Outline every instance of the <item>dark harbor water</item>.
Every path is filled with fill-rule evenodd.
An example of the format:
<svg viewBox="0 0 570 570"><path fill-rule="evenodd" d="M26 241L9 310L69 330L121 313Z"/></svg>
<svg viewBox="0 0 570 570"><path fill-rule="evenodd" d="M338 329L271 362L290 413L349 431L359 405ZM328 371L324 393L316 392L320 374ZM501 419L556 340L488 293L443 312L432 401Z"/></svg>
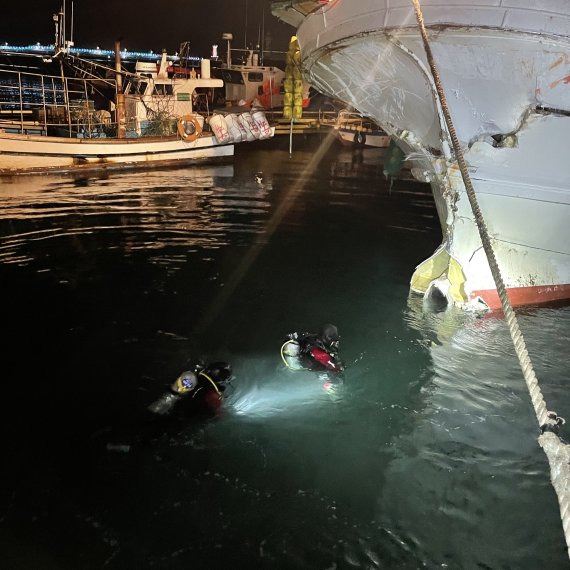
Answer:
<svg viewBox="0 0 570 570"><path fill-rule="evenodd" d="M3 294L2 387L3 484L0 490L1 568L11 569L336 569L373 568L528 569L569 567L558 508L545 457L536 440L538 429L504 320L452 311L431 312L407 292L411 271L438 245L441 233L428 186L410 181L385 182L378 150L354 151L313 141L296 144L292 160L286 148L241 146L232 165L134 173L87 179L36 177L3 180L0 185L0 279ZM214 418L181 418L143 439L138 422L146 407L197 357L230 361L237 379L221 416ZM570 417L566 386L569 374L570 307L526 309L519 318L548 405L562 416ZM316 373L288 371L278 352L288 332L317 329L324 322L336 323L341 333L341 353L347 365L343 384L330 392Z"/></svg>

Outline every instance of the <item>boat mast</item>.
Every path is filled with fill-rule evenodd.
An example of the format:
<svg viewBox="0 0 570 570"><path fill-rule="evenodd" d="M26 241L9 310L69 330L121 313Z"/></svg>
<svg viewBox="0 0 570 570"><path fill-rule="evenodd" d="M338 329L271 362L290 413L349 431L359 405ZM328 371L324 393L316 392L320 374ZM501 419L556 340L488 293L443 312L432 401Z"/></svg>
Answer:
<svg viewBox="0 0 570 570"><path fill-rule="evenodd" d="M62 47L65 48L66 28L66 0L63 0L62 9L62 23L61 27L62 31Z"/></svg>
<svg viewBox="0 0 570 570"><path fill-rule="evenodd" d="M262 29L261 48L260 65L264 65L264 54L265 32L265 7L263 7L262 10Z"/></svg>
<svg viewBox="0 0 570 570"><path fill-rule="evenodd" d="M55 37L54 48L57 55L64 47L64 6L62 5L58 13L53 13L53 18L55 25Z"/></svg>
<svg viewBox="0 0 570 570"><path fill-rule="evenodd" d="M74 3L72 0L71 5L71 15L70 34L70 40L69 45L72 46L74 45L73 41L74 25Z"/></svg>
<svg viewBox="0 0 570 570"><path fill-rule="evenodd" d="M58 14L53 14L53 18L55 25L55 43L54 48L55 52L55 56L59 61L61 79L62 91L67 119L69 134L71 136L72 127L71 122L71 116L69 102L69 97L67 79L64 71L63 60L66 49L65 40L65 17L66 5L65 0L63 0L63 3Z"/></svg>
<svg viewBox="0 0 570 570"><path fill-rule="evenodd" d="M115 40L115 60L116 94L116 112L117 134L117 138L125 138L126 133L125 116L125 100L122 85L122 81L120 49L120 39Z"/></svg>
<svg viewBox="0 0 570 570"><path fill-rule="evenodd" d="M231 42L233 39L233 35L230 33L223 33L222 38L222 40L227 41L227 51L226 60L227 68L230 68L232 63L231 60Z"/></svg>

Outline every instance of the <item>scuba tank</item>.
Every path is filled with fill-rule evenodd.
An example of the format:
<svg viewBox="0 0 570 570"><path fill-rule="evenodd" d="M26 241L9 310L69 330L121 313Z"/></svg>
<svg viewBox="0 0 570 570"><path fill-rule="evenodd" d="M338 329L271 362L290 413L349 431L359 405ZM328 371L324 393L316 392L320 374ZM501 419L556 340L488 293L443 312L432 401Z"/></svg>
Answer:
<svg viewBox="0 0 570 570"><path fill-rule="evenodd" d="M165 393L154 402L148 406L148 410L154 414L163 415L167 415L180 400L186 395L195 390L198 384L198 379L197 374L193 371L185 371L177 378L170 388L170 391Z"/></svg>
<svg viewBox="0 0 570 570"><path fill-rule="evenodd" d="M336 361L335 357L324 350L318 347L311 347L309 351L310 356L318 363L327 370L335 372L339 372L343 370L342 364Z"/></svg>
<svg viewBox="0 0 570 570"><path fill-rule="evenodd" d="M294 339L290 339L283 344L281 348L281 356L283 361L287 368L294 370L301 370L304 368L301 361L300 357L301 351L300 345L298 341Z"/></svg>

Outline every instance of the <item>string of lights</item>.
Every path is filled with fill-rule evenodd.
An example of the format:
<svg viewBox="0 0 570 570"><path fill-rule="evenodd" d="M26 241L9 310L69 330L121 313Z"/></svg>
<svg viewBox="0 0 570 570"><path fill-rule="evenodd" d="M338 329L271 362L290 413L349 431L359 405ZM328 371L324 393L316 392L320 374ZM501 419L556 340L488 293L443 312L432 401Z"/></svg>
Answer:
<svg viewBox="0 0 570 570"><path fill-rule="evenodd" d="M6 41L0 48L1 53L29 54L48 55L53 55L56 50L54 45L43 45L39 43L22 46L15 46L9 45ZM77 56L113 59L115 55L113 50L107 50L98 48L88 48L70 47L68 49L69 53ZM151 50L147 52L134 51L130 51L125 48L121 50L121 59L132 59L154 61L162 55ZM168 60L177 61L180 59L178 53L172 55L168 55ZM199 63L201 58L197 56L190 56L186 59Z"/></svg>

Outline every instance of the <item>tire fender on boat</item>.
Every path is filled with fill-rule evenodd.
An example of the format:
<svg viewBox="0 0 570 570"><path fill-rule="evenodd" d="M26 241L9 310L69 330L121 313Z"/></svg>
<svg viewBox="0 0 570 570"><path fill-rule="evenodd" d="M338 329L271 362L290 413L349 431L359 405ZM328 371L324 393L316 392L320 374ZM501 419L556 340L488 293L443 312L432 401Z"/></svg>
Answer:
<svg viewBox="0 0 570 570"><path fill-rule="evenodd" d="M193 142L201 135L202 131L202 126L198 118L194 115L186 115L179 118L177 126L180 137L184 140L188 142Z"/></svg>
<svg viewBox="0 0 570 570"><path fill-rule="evenodd" d="M354 136L354 143L358 145L364 145L366 141L366 135L364 132L360 131L356 131L356 132Z"/></svg>

